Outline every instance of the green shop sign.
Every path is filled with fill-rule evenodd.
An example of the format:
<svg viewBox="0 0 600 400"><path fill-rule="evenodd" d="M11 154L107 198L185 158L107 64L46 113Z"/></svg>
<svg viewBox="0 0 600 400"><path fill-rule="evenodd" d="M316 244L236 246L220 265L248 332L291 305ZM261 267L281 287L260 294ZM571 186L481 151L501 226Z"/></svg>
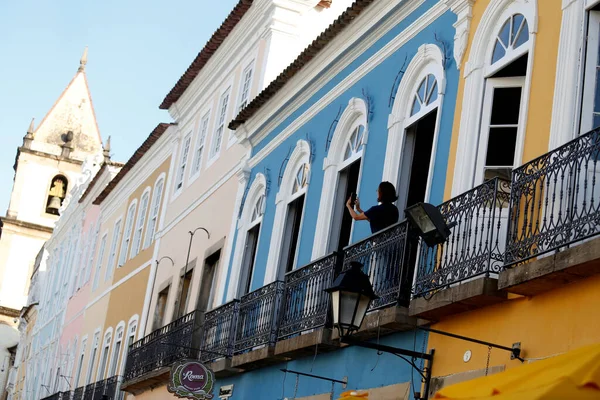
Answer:
<svg viewBox="0 0 600 400"><path fill-rule="evenodd" d="M214 383L214 375L212 371L207 368L200 362L192 360L184 360L175 363L171 368L170 379L168 387L168 391L176 396L176 397L199 400L213 399L214 395L212 394Z"/></svg>

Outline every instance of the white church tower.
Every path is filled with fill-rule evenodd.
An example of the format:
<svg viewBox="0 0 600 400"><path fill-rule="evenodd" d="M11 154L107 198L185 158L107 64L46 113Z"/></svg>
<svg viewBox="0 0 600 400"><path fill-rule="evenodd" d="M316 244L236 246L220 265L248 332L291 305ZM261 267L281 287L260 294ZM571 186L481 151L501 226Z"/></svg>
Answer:
<svg viewBox="0 0 600 400"><path fill-rule="evenodd" d="M36 256L43 244L50 236L61 211L68 201L67 195L82 172L82 165L102 162L103 147L86 78L87 47L76 74L38 126L32 121L23 139L23 144L17 150L14 168L15 174L9 207L6 216L1 218L0 255L0 317L11 315L24 306L27 299L27 288Z"/></svg>

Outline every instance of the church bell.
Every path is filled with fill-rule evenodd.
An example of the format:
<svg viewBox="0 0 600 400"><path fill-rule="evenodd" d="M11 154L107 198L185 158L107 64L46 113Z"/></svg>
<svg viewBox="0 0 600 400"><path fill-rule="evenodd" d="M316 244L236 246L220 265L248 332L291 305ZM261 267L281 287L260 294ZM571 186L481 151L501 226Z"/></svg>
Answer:
<svg viewBox="0 0 600 400"><path fill-rule="evenodd" d="M57 213L61 206L61 200L60 198L56 196L52 196L50 199L50 201L47 207L48 209Z"/></svg>

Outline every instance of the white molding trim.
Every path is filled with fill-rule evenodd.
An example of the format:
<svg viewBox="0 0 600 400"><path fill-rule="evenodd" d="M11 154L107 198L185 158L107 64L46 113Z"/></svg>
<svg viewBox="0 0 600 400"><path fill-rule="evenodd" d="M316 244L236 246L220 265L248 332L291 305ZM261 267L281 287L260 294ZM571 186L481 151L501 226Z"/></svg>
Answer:
<svg viewBox="0 0 600 400"><path fill-rule="evenodd" d="M455 196L472 188L474 184L477 146L480 129L480 120L486 76L486 71L490 66L494 40L500 29L507 19L515 13L520 13L527 19L530 35L529 42L525 44L529 57L525 86L522 101L525 106L522 125L518 137L524 137L523 133L527 125L527 117L535 49L535 43L538 21L537 0L491 0L482 17L475 33L468 60L465 65L464 72L464 88L457 148L456 153L451 195ZM517 144L516 153L517 159L522 160L523 142Z"/></svg>
<svg viewBox="0 0 600 400"><path fill-rule="evenodd" d="M457 67L460 70L468 44L469 35L472 16L472 8L476 0L444 0L445 3L457 17L457 22L452 26L455 28L454 45L454 56Z"/></svg>
<svg viewBox="0 0 600 400"><path fill-rule="evenodd" d="M238 129L244 126L247 132L253 132L250 139L253 145L258 143L315 94L329 81L331 76L339 73L349 65L369 47L382 37L400 21L422 4L424 0L414 0L400 9L370 36L345 54L340 61L334 64L328 74L320 74L325 64L346 48L349 42L349 35L358 33L350 32L338 41L336 37L324 51L303 68L304 72L293 78L288 84L305 89L281 91L262 108L257 114ZM381 49L356 69L316 102L301 115L288 125L272 140L253 156L248 165L253 168L284 141L378 65L384 61L447 11L447 6L440 2L434 5L405 29L392 39ZM282 112L274 116L272 110L284 109ZM365 17L375 18L367 9ZM291 93L301 93L294 98ZM385 15L377 15L382 19ZM352 25L360 26L359 22Z"/></svg>
<svg viewBox="0 0 600 400"><path fill-rule="evenodd" d="M267 260L265 277L264 278L264 286L276 280L279 272L279 264L283 242L284 231L286 222L288 204L294 199L298 197L299 193L292 196L293 185L296 178L296 173L303 164L310 164L310 144L305 140L300 139L297 143L294 150L290 156L285 169L279 190L276 196L276 205L273 226L271 233L270 248L269 255ZM307 193L308 186L310 183L310 168L307 186L299 191L303 194ZM302 215L301 221L304 219Z"/></svg>
<svg viewBox="0 0 600 400"><path fill-rule="evenodd" d="M338 166L342 163L344 154L345 146L352 133L352 128L357 125L362 124L365 128L362 154L366 149L368 138L368 129L367 118L368 110L366 102L362 99L358 98L351 98L346 108L340 117L339 121L333 134L329 149L327 155L323 161L323 166L324 174L316 228L313 245L312 259L316 259L326 254L329 240L329 236L333 211L333 205L336 189L338 177Z"/></svg>
<svg viewBox="0 0 600 400"><path fill-rule="evenodd" d="M562 19L559 45L556 66L556 74L551 125L549 143L549 151L554 149L574 138L579 130L577 126L577 115L580 98L583 68L582 67L582 52L584 48L585 34L585 6L583 0L563 0Z"/></svg>
<svg viewBox="0 0 600 400"><path fill-rule="evenodd" d="M225 246L223 258L224 261L219 268L218 280L216 284L217 288L216 294L213 298L213 303L211 306L215 307L221 305L225 291L225 287L234 252L233 246L236 235L236 227L238 223L237 213L239 212L247 184L250 178L250 168L248 168L247 163L248 154L241 164L239 171L237 172L238 182L238 187L234 209L234 215L231 219L229 234Z"/></svg>
<svg viewBox="0 0 600 400"><path fill-rule="evenodd" d="M414 122L414 117L410 118L411 105L418 87L426 76L430 74L434 75L437 81L438 97L430 106L431 110L438 108L436 130L434 135L432 156L431 161L435 160L435 152L439 130L439 123L441 115L441 108L445 91L446 81L444 69L444 57L439 47L433 44L425 44L420 47L408 66L397 90L393 106L388 122L388 135L382 181L388 181L397 186L402 158L406 128ZM432 170L433 163L430 163L430 171L428 181L426 199L427 201L433 175ZM417 117L422 117L421 113L417 113Z"/></svg>
<svg viewBox="0 0 600 400"><path fill-rule="evenodd" d="M266 178L262 173L258 173L255 177L248 191L241 216L238 222L236 243L233 258L233 262L231 263L229 283L227 294L227 301L234 299L237 295L244 253L244 246L246 238L245 233L249 226L252 215L252 211L256 202L261 195L265 195L267 183ZM245 171L240 178L240 185L247 179Z"/></svg>

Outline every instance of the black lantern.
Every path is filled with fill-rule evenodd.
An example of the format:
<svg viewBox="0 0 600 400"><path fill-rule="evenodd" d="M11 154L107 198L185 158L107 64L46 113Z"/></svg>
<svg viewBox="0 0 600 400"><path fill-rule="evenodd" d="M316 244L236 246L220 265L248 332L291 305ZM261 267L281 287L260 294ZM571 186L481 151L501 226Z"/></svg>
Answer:
<svg viewBox="0 0 600 400"><path fill-rule="evenodd" d="M439 244L444 243L450 234L450 228L456 224L447 224L438 208L428 203L422 203L420 202L406 209L405 208L405 213L411 224L419 230L419 235L428 246L432 247Z"/></svg>
<svg viewBox="0 0 600 400"><path fill-rule="evenodd" d="M378 298L373 291L373 288L368 276L362 270L362 264L358 262L351 262L350 269L343 272L333 281L333 286L324 290L332 295L333 317L334 324L338 329L340 337L346 337L359 329L370 305L371 301Z"/></svg>

